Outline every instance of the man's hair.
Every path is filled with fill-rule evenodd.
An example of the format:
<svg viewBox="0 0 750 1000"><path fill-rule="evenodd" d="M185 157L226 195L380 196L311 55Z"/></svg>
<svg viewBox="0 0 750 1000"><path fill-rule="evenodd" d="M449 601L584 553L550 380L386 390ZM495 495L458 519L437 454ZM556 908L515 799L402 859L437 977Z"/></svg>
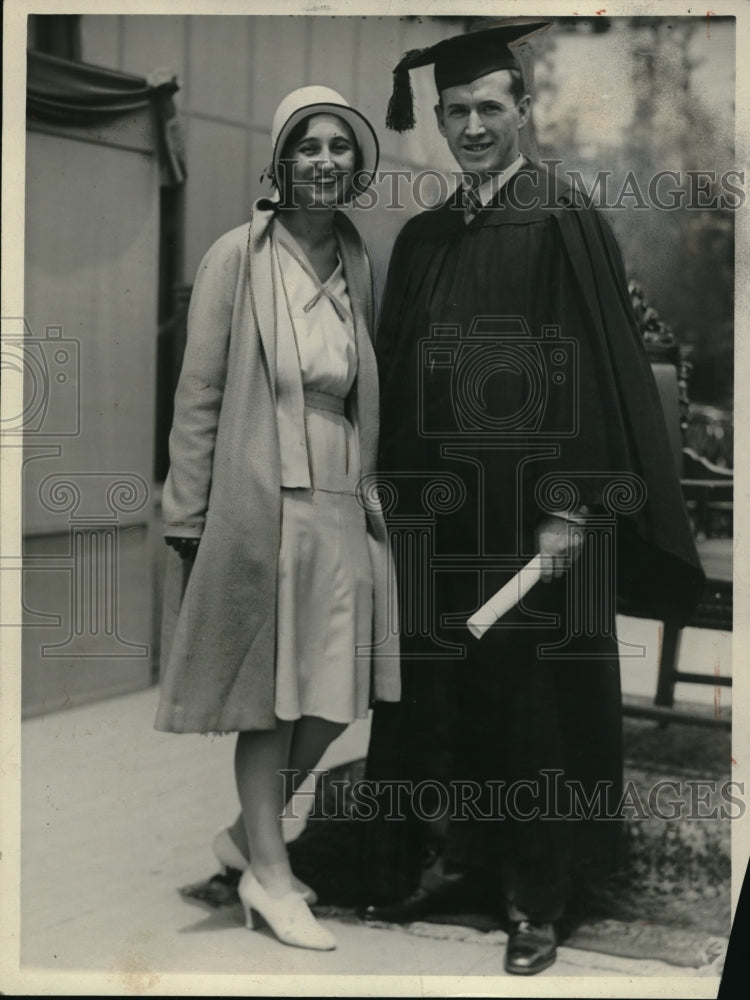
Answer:
<svg viewBox="0 0 750 1000"><path fill-rule="evenodd" d="M511 81L510 90L516 105L522 99L526 92L525 83L521 71L517 69L510 69Z"/></svg>
<svg viewBox="0 0 750 1000"><path fill-rule="evenodd" d="M517 105L526 93L525 83L521 71L518 69L512 68L508 70L511 78L510 87L511 95L516 105ZM442 107L443 100L441 91L439 95L439 102Z"/></svg>

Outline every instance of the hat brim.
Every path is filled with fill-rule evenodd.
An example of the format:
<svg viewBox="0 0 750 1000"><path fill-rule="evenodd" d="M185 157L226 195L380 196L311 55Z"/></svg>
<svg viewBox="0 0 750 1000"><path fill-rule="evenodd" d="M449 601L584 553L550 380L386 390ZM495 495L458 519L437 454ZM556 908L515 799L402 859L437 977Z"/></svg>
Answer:
<svg viewBox="0 0 750 1000"><path fill-rule="evenodd" d="M304 106L294 111L281 128L274 147L272 165L273 175L279 188L281 188L278 166L284 146L293 129L304 119L317 114L331 114L343 120L352 130L361 155L360 178L357 186L359 194L372 183L379 161L379 143L372 125L362 114L353 108L333 103L320 102Z"/></svg>

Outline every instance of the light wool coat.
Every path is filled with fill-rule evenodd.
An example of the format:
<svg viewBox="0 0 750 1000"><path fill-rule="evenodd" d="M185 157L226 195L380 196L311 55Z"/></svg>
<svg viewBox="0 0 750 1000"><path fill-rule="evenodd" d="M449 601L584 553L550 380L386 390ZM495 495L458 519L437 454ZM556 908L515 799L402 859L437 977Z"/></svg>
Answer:
<svg viewBox="0 0 750 1000"><path fill-rule="evenodd" d="M178 732L218 732L274 728L277 575L280 538L281 463L276 401L276 320L270 232L274 213L272 203L262 198L254 207L250 222L220 237L200 263L190 303L186 352L177 390L170 444L171 467L163 492L164 534L201 539L194 564L183 562L174 550L169 549L163 625L161 695L155 725L158 730ZM359 436L363 477L374 472L378 427L378 381L370 332L373 328L372 285L368 257L355 227L342 213L336 213L334 225L354 316L359 365L356 382L348 400L348 414ZM375 585L372 699L396 701L400 695L398 642L394 634L392 572L384 519L373 490L364 490ZM302 411L301 377L295 405Z"/></svg>

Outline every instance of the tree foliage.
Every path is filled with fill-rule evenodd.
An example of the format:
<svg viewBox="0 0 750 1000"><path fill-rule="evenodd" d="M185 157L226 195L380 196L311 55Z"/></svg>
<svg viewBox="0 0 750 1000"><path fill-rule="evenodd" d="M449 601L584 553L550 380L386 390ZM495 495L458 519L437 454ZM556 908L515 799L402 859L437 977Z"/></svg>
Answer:
<svg viewBox="0 0 750 1000"><path fill-rule="evenodd" d="M645 207L640 207L637 193L623 197L619 208L607 214L623 249L629 274L644 287L647 296L689 350L693 368L690 397L703 403L732 406L733 388L734 212L730 204L722 208L722 174L735 167L731 115L733 94L727 94L727 116L710 111L696 83L695 32L706 30L706 18L593 19L587 44L593 53L603 34L611 52L614 41L629 61L631 116L625 128L594 137L587 132L588 122L568 103L555 100L566 29L580 33L587 28L574 18L560 22L561 42L540 38L536 85L553 111L558 103L564 110L552 119L539 137L540 155L560 158L592 181L599 170L611 169L610 190L615 199L629 178L644 195ZM654 205L648 194L650 179L665 169L677 173L682 194L682 206L668 212Z"/></svg>

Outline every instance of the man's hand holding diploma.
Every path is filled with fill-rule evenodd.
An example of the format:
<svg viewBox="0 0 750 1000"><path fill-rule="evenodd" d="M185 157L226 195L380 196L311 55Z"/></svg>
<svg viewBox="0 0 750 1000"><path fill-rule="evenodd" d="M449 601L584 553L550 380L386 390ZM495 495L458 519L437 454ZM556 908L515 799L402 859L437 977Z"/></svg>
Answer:
<svg viewBox="0 0 750 1000"><path fill-rule="evenodd" d="M571 530L571 524L582 524L586 520L581 516L577 515L567 516L548 516L541 521L537 528L537 547L541 560L541 580L547 584L554 578L559 578L566 567L579 556L582 545L582 537L579 532Z"/></svg>
<svg viewBox="0 0 750 1000"><path fill-rule="evenodd" d="M467 626L476 638L481 638L485 631L520 601L531 588L540 580L546 583L561 576L564 569L579 557L583 539L579 532L571 530L571 524L581 525L586 522L583 516L576 514L562 517L548 516L541 521L536 530L538 554L510 581L468 619Z"/></svg>

